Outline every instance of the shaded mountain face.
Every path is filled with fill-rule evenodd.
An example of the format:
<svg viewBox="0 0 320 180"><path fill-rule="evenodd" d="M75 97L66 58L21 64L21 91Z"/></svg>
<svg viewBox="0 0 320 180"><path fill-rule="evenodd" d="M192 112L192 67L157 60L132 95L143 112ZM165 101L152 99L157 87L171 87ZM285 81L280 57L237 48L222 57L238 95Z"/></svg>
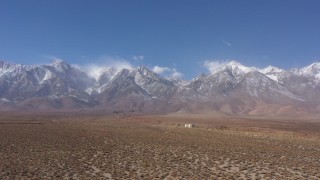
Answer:
<svg viewBox="0 0 320 180"><path fill-rule="evenodd" d="M106 67L102 69L98 76L91 77L89 73L81 70L63 61L56 61L46 65L23 65L0 61L0 108L4 110L17 108L26 110L35 109L45 110L60 109L75 109L84 108L99 109L107 112L118 111L153 113L164 113L188 110L193 112L202 111L218 111L231 114L272 114L288 112L293 109L297 112L303 111L317 113L320 109L320 63L314 63L309 66L299 69L283 70L275 67L269 66L264 69L244 66L234 60L208 74L202 74L189 81L166 78L143 66L132 69L117 69L113 67Z"/></svg>

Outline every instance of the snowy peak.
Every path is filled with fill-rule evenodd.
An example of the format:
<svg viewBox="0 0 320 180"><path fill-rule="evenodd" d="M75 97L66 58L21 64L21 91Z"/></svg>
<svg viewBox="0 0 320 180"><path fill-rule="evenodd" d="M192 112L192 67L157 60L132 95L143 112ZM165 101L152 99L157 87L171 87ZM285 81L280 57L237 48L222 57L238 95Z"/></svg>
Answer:
<svg viewBox="0 0 320 180"><path fill-rule="evenodd" d="M221 72L221 71L230 70L234 76L243 75L249 72L255 71L258 69L253 67L248 67L243 65L236 61L233 60L231 61L225 65L217 69L218 70L213 73L213 74Z"/></svg>
<svg viewBox="0 0 320 180"><path fill-rule="evenodd" d="M51 64L54 66L57 66L62 64L66 64L67 63L60 59L56 59L54 60L53 60Z"/></svg>
<svg viewBox="0 0 320 180"><path fill-rule="evenodd" d="M270 66L267 66L266 68L259 70L259 72L265 75L271 79L277 82L279 81L279 77L283 72L284 74L285 70L272 66L268 65Z"/></svg>
<svg viewBox="0 0 320 180"><path fill-rule="evenodd" d="M270 66L268 66L265 68L259 71L263 74L267 74L278 73L284 72L284 70L273 66L268 65Z"/></svg>
<svg viewBox="0 0 320 180"><path fill-rule="evenodd" d="M166 79L150 70L144 66L140 66L132 70L123 70L117 74L117 78L119 74L120 75L124 77L123 79L132 79L137 86L142 89L150 95L155 98L162 97L166 97L174 92L176 87L173 82ZM114 81L113 79L112 82Z"/></svg>
<svg viewBox="0 0 320 180"><path fill-rule="evenodd" d="M225 65L231 68L245 68L243 69L248 68L246 67L240 63L236 61L233 60L231 61Z"/></svg>
<svg viewBox="0 0 320 180"><path fill-rule="evenodd" d="M17 64L15 64L3 61L0 61L0 76L1 74L5 74L5 73L14 71L15 69L19 67L19 65Z"/></svg>
<svg viewBox="0 0 320 180"><path fill-rule="evenodd" d="M55 68L58 72L61 72L66 71L70 69L70 65L62 60L61 60L57 59L59 60L54 60L51 64L51 66Z"/></svg>
<svg viewBox="0 0 320 180"><path fill-rule="evenodd" d="M319 70L320 68L320 62L314 62L316 63L312 63L312 64L302 68L300 69L306 71Z"/></svg>
<svg viewBox="0 0 320 180"><path fill-rule="evenodd" d="M253 71L254 71L257 69L253 67L248 67L243 65L236 61L230 61L226 66L233 70L234 71L241 71L247 73Z"/></svg>
<svg viewBox="0 0 320 180"><path fill-rule="evenodd" d="M154 77L158 78L159 76L155 73L146 67L144 66L141 66L137 67L134 71L140 74L141 75L150 77Z"/></svg>
<svg viewBox="0 0 320 180"><path fill-rule="evenodd" d="M312 76L319 78L320 78L320 62L314 62L316 63L312 63L311 65L304 67L300 69L300 73L303 75L307 75Z"/></svg>
<svg viewBox="0 0 320 180"><path fill-rule="evenodd" d="M134 74L135 80L139 85L153 83L153 82L166 83L173 84L170 81L162 77L144 66L139 66L139 67L133 70L132 73Z"/></svg>

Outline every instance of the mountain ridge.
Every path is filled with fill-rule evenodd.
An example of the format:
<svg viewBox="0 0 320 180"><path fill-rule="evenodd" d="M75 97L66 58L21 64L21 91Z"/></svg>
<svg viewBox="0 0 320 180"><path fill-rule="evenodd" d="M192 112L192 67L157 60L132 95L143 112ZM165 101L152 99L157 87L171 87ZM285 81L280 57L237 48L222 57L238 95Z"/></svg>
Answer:
<svg viewBox="0 0 320 180"><path fill-rule="evenodd" d="M304 109L305 113L320 113L320 63L316 62L303 68L286 70L271 66L261 69L254 67L247 67L236 61L231 61L208 74L201 74L189 81L163 77L143 65L132 69L116 69L112 67L105 67L94 77L88 72L60 60L56 60L50 64L38 65L25 65L12 63L0 60L0 109L26 109L45 110L68 109L103 109L107 111L123 111L139 113L168 113L187 109L194 112L198 110L218 111L230 114L277 114L277 108L285 107L286 111L291 112L290 109Z"/></svg>

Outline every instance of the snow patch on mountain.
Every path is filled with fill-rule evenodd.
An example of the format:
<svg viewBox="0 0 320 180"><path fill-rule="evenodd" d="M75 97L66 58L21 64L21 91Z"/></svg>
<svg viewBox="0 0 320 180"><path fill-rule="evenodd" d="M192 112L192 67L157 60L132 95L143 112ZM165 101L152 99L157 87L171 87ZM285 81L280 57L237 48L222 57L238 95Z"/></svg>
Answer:
<svg viewBox="0 0 320 180"><path fill-rule="evenodd" d="M226 66L230 68L235 71L241 71L245 73L246 73L257 70L255 67L247 67L243 65L236 61L230 61Z"/></svg>
<svg viewBox="0 0 320 180"><path fill-rule="evenodd" d="M46 81L50 79L54 76L52 72L48 70L47 71L46 69L45 74L43 78L40 82L40 84L42 84Z"/></svg>
<svg viewBox="0 0 320 180"><path fill-rule="evenodd" d="M55 70L57 70L59 72L64 72L64 71L69 69L70 67L70 65L65 62L64 61L60 59L58 59L54 60L51 64L51 66L55 68Z"/></svg>
<svg viewBox="0 0 320 180"><path fill-rule="evenodd" d="M1 61L0 59L0 76L7 75L14 76L24 71L30 70L31 69L37 66L33 65L25 65L12 63L4 61Z"/></svg>
<svg viewBox="0 0 320 180"><path fill-rule="evenodd" d="M254 67L248 67L243 65L236 61L233 60L228 63L220 67L210 74L216 74L223 71L228 70L230 70L234 76L242 76L246 74L247 73L254 71L258 71L258 69Z"/></svg>
<svg viewBox="0 0 320 180"><path fill-rule="evenodd" d="M304 67L300 69L300 74L305 75L307 75L315 77L319 79L320 79L320 62L314 62L316 63L312 63L311 65Z"/></svg>
<svg viewBox="0 0 320 180"><path fill-rule="evenodd" d="M258 71L262 73L264 74L275 73L285 72L283 71L285 70L272 66L268 65L270 66L268 66L265 68Z"/></svg>
<svg viewBox="0 0 320 180"><path fill-rule="evenodd" d="M278 79L280 74L286 71L283 71L285 70L276 67L270 66L269 66L265 68L258 71L260 72L268 77L273 80L277 82L280 80Z"/></svg>

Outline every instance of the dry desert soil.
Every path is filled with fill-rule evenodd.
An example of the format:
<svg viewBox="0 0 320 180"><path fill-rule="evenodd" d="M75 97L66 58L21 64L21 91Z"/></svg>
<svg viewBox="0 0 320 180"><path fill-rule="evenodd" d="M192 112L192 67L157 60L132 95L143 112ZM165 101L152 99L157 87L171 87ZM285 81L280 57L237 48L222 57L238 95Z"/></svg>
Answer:
<svg viewBox="0 0 320 180"><path fill-rule="evenodd" d="M0 117L0 179L320 179L320 121L316 118L258 117L237 117L202 115L177 115L155 116L129 115L113 115L39 114L9 114L2 113ZM194 123L196 128L185 128L184 123Z"/></svg>

